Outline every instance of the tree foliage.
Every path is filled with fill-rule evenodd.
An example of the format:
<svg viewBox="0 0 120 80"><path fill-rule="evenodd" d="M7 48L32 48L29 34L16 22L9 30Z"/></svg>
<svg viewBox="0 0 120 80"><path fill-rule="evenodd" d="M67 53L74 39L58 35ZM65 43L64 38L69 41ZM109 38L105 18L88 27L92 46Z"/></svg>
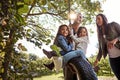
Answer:
<svg viewBox="0 0 120 80"><path fill-rule="evenodd" d="M87 23L92 21L93 16L97 13L101 11L101 3L98 1L84 0L0 0L0 73L3 80L9 80L9 78L12 80L13 80L10 75L10 73L12 73L10 69L12 63L12 65L14 65L18 62L19 58L14 56L18 53L15 49L15 45L18 40L24 38L31 42L32 42L39 47L41 47L43 42L47 42L45 43L48 44L50 43L50 37L52 38L51 34L49 30L43 27L43 25L40 25L44 22L40 22L40 24L35 24L37 23L33 20L39 17L37 16L39 15L43 15L44 13L45 17L47 17L51 16L53 18L57 18L54 20L68 20L68 15L69 11L74 11L83 13L83 14L85 18L84 22ZM70 1L71 7L68 6L69 1ZM50 22L49 20L48 22Z"/></svg>

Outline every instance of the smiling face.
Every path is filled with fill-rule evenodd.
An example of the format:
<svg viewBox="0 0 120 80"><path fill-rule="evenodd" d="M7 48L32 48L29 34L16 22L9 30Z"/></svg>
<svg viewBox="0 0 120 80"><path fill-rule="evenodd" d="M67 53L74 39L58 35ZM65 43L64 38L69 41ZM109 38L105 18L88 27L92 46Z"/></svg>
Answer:
<svg viewBox="0 0 120 80"><path fill-rule="evenodd" d="M79 34L78 33L78 37L82 37L87 36L87 32L86 29L82 28Z"/></svg>
<svg viewBox="0 0 120 80"><path fill-rule="evenodd" d="M67 26L62 26L60 29L60 34L64 36L64 37L68 36L69 32L69 30Z"/></svg>
<svg viewBox="0 0 120 80"><path fill-rule="evenodd" d="M102 16L98 15L96 18L96 23L98 26L102 26L103 24L103 20Z"/></svg>
<svg viewBox="0 0 120 80"><path fill-rule="evenodd" d="M86 28L87 27L79 27L77 34L78 37L81 37L88 36L88 32Z"/></svg>

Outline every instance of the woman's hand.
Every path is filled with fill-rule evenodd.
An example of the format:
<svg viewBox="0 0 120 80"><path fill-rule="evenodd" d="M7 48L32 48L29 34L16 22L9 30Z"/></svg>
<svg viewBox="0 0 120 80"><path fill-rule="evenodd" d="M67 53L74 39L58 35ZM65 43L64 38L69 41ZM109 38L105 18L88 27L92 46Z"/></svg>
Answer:
<svg viewBox="0 0 120 80"><path fill-rule="evenodd" d="M98 59L96 59L94 63L94 67L96 67L98 64Z"/></svg>
<svg viewBox="0 0 120 80"><path fill-rule="evenodd" d="M109 40L109 42L107 42L107 48L109 49L113 48L113 42L112 44Z"/></svg>
<svg viewBox="0 0 120 80"><path fill-rule="evenodd" d="M114 48L113 47L115 43L116 45L116 43L118 40L118 38L114 39L112 41L108 41L107 44L108 49Z"/></svg>

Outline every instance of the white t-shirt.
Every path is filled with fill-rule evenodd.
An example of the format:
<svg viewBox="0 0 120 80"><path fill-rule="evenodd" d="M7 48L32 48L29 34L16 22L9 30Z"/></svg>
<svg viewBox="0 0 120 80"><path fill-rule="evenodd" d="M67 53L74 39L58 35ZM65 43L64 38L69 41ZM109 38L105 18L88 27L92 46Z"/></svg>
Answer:
<svg viewBox="0 0 120 80"><path fill-rule="evenodd" d="M119 49L114 46L113 48L109 49L108 50L108 54L110 58L116 58L120 56L120 49Z"/></svg>

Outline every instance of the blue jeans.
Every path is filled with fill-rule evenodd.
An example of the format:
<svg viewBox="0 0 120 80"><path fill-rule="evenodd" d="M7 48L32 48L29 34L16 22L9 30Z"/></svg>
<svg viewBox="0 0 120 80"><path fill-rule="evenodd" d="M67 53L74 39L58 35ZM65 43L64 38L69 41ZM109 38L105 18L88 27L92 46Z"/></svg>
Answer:
<svg viewBox="0 0 120 80"><path fill-rule="evenodd" d="M71 59L75 57L82 56L80 57L86 60L85 54L84 54L82 50L74 50L70 52L69 52L63 56L63 65L64 65Z"/></svg>

